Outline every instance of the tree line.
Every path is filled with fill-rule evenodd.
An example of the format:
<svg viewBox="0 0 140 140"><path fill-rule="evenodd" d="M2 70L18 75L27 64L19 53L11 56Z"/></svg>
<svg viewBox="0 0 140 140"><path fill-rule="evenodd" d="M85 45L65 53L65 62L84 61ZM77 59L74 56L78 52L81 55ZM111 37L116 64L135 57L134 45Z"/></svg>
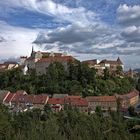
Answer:
<svg viewBox="0 0 140 140"><path fill-rule="evenodd" d="M0 89L4 89L9 90L14 92L21 89L25 90L29 93L37 94L44 93L54 94L55 93L66 93L70 95L81 95L85 97L85 96L96 95L114 95L112 94L117 93L121 94L126 93L134 89L136 86L136 83L134 79L126 77L122 78L122 77L110 75L108 69L105 69L103 75L99 76L94 68L89 68L88 65L79 62L75 63L69 63L67 70L65 70L64 66L60 63L56 62L51 64L50 64L46 71L46 75L37 75L35 71L34 70L30 71L30 73L26 75L23 75L21 68L19 68L7 71L0 73ZM137 85L138 88L140 86L138 85ZM117 73L119 70L118 68Z"/></svg>
<svg viewBox="0 0 140 140"><path fill-rule="evenodd" d="M140 123L140 122L124 120L121 116L121 115L116 112L110 112L108 117L104 117L103 112L99 111L95 114L88 114L80 113L78 110L74 109L73 110L69 108L68 110L62 111L56 114L51 112L47 106L42 113L42 111L38 109L37 109L27 112L15 114L16 113L9 113L8 109L4 106L0 104L0 139L3 140L58 140L139 140L140 136L139 132L135 133L130 133L130 129L136 124Z"/></svg>

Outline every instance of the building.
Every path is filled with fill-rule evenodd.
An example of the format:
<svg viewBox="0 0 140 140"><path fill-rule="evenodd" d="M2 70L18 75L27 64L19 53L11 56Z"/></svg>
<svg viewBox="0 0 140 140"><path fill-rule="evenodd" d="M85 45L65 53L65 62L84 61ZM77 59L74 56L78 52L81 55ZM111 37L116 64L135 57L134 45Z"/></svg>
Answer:
<svg viewBox="0 0 140 140"><path fill-rule="evenodd" d="M129 94L117 95L117 97L120 101L121 107L122 109L126 109L131 106L133 106L138 103L139 99L139 92L136 90L133 91L128 93Z"/></svg>
<svg viewBox="0 0 140 140"><path fill-rule="evenodd" d="M2 64L0 64L0 72L4 72L8 70L12 70L12 69L20 67L19 66L19 64L15 62L5 62Z"/></svg>
<svg viewBox="0 0 140 140"><path fill-rule="evenodd" d="M31 70L35 70L38 75L46 74L47 69L51 63L57 62L61 63L64 67L66 71L68 67L68 63L78 61L75 58L69 55L66 54L68 53L64 53L44 52L39 51L35 52L33 48L32 49L31 56L27 58L25 57L21 57L20 64L21 62L22 66L24 66L28 67L29 72ZM26 72L27 68L23 67L23 71L26 75Z"/></svg>
<svg viewBox="0 0 140 140"><path fill-rule="evenodd" d="M102 60L99 64L103 69L107 68L111 71L116 71L118 66L119 66L123 67L121 68L124 69L124 66L122 62L118 56L118 58L115 62L115 60L105 60L107 59Z"/></svg>
<svg viewBox="0 0 140 140"><path fill-rule="evenodd" d="M125 76L133 78L137 75L136 72L135 72L130 68L126 73L125 71Z"/></svg>
<svg viewBox="0 0 140 140"><path fill-rule="evenodd" d="M113 110L111 111L116 111L117 109L117 98L114 96L88 96L90 97L86 97L86 99L88 102L89 108L91 111L95 111L96 109L96 107L102 107L100 108L104 111Z"/></svg>
<svg viewBox="0 0 140 140"><path fill-rule="evenodd" d="M105 59L101 61L100 61L96 59L92 60L87 60L82 62L85 64L86 64L91 68L95 68L96 69L98 74L101 75L103 74L105 68L107 68L108 69L110 73L112 73L116 71L118 66L121 66L123 71L124 67L124 66L122 62L118 56L118 59L116 60L109 60Z"/></svg>
<svg viewBox="0 0 140 140"><path fill-rule="evenodd" d="M68 105L74 109L75 108L79 110L80 112L84 112L87 113L89 111L88 106L88 102L85 98L81 98L81 96L69 96L65 97L65 104Z"/></svg>
<svg viewBox="0 0 140 140"><path fill-rule="evenodd" d="M37 61L35 64L36 73L39 75L46 74L47 68L48 70L49 65L55 62L57 62L61 63L64 67L65 71L66 70L68 69L68 65L70 62L74 62L76 60L71 56L55 56L53 57L51 56L47 58L43 58Z"/></svg>
<svg viewBox="0 0 140 140"><path fill-rule="evenodd" d="M28 57L26 56L21 56L20 59L20 65L24 65L26 60L27 60Z"/></svg>
<svg viewBox="0 0 140 140"><path fill-rule="evenodd" d="M23 109L28 108L30 107L35 108L43 109L46 104L47 104L49 97L46 95L28 95L25 91L21 90L19 91L18 91L15 93L5 92L3 96L2 97L0 93L0 98L2 98L2 101L1 102L5 105L9 107L15 108L13 107L15 107Z"/></svg>
<svg viewBox="0 0 140 140"><path fill-rule="evenodd" d="M48 103L50 106L53 112L58 112L64 109L64 105L65 103L64 98L49 98Z"/></svg>
<svg viewBox="0 0 140 140"><path fill-rule="evenodd" d="M66 96L62 98L50 98L48 102L48 103L50 106L52 110L52 111L57 112L62 111L60 110L64 110L64 107L68 107L68 108L70 107L74 109L77 109L82 112L88 112L88 103L86 99L85 98L81 98L81 96Z"/></svg>
<svg viewBox="0 0 140 140"><path fill-rule="evenodd" d="M86 64L91 68L95 68L99 66L97 65L101 62L99 60L95 59L91 60L86 60L81 63Z"/></svg>

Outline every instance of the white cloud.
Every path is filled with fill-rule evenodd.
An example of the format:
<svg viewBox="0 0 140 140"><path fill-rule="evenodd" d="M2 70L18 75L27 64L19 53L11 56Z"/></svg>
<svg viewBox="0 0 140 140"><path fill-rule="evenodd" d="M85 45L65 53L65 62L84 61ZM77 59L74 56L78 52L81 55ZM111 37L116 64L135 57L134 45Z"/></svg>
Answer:
<svg viewBox="0 0 140 140"><path fill-rule="evenodd" d="M97 20L99 20L94 12L87 10L86 9L82 7L74 8L70 8L66 6L59 4L56 3L51 0L45 0L41 1L37 0L5 0L4 2L0 2L0 4L5 6L10 9L16 7L26 8L26 9L34 11L48 15L54 16L57 19L55 20L60 20L67 21L73 24L77 24L81 26L89 25L93 23L93 24L96 23Z"/></svg>
<svg viewBox="0 0 140 140"><path fill-rule="evenodd" d="M124 54L133 54L140 55L139 50L136 50L136 46L138 49L140 46L140 5L129 6L125 4L124 5L120 5L117 10L117 14L119 23L122 25L123 25L123 29L121 33L121 34L123 38L126 42L124 45L128 48L129 48L129 47L133 49L134 50L122 51Z"/></svg>
<svg viewBox="0 0 140 140"><path fill-rule="evenodd" d="M136 27L137 26L129 26L131 27L126 27L122 33L122 35L127 41L132 42L140 42L140 26Z"/></svg>
<svg viewBox="0 0 140 140"><path fill-rule="evenodd" d="M46 32L40 33L35 41L36 44L40 44L48 50L49 49L56 48L56 45L58 49L62 51L63 50L72 52L90 54L88 53L101 54L108 54L115 53L115 49L114 48L123 44L124 42L119 35L119 29L115 29L111 28L104 24L100 24L93 26L85 27L81 27L73 25L68 25L66 28L62 27L52 30L49 33L48 31ZM55 46L54 46L51 44L55 44ZM113 51L112 49L113 47Z"/></svg>
<svg viewBox="0 0 140 140"><path fill-rule="evenodd" d="M18 7L18 9L23 8L33 11L53 16L55 20L62 21L66 21L70 23L70 25L65 27L60 27L56 29L47 30L42 33L38 35L36 40L36 35L38 30L27 29L18 27L13 27L6 24L0 23L0 28L1 38L5 38L5 41L2 40L0 44L0 56L2 57L4 56L9 57L17 55L29 54L31 49L32 43L35 39L37 43L43 44L42 46L48 50L52 50L57 51L66 50L78 55L81 53L83 57L85 55L91 58L106 56L104 57L113 57L117 55L126 56L134 55L136 59L140 53L139 47L140 45L138 41L140 36L139 32L140 20L140 5L134 6L120 5L117 11L118 20L120 24L125 26L121 34L122 28L116 27L118 26L113 27L102 22L97 14L82 7L75 8L71 8L64 5L58 4L51 0L3 0L5 1L0 1L0 5L7 10L13 10ZM133 48L137 46L137 50Z"/></svg>
<svg viewBox="0 0 140 140"><path fill-rule="evenodd" d="M29 55L29 54L31 50L32 43L36 37L36 36L38 32L39 31L24 28L16 27L11 26L3 22L0 22L0 34L1 38L4 38L4 41L1 41L0 44L0 58L4 58L15 57L22 55Z"/></svg>
<svg viewBox="0 0 140 140"><path fill-rule="evenodd" d="M120 5L117 10L118 18L119 22L123 25L127 25L131 26L129 25L133 26L131 25L136 25L140 26L140 5L129 6L125 4L124 5Z"/></svg>

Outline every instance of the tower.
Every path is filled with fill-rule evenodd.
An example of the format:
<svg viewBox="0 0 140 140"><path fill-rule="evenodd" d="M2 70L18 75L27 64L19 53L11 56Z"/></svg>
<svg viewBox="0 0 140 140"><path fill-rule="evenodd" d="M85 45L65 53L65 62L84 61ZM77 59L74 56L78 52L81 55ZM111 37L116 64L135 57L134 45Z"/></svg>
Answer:
<svg viewBox="0 0 140 140"><path fill-rule="evenodd" d="M35 55L34 46L32 46L31 56L33 59Z"/></svg>

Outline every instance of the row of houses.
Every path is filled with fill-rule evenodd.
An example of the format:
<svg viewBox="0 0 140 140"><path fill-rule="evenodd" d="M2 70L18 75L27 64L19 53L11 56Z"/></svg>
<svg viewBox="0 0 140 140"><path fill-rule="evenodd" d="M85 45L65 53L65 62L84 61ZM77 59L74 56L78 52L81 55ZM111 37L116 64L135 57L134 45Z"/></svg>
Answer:
<svg viewBox="0 0 140 140"><path fill-rule="evenodd" d="M136 90L133 91L127 94L110 96L89 96L85 98L83 98L80 96L70 96L66 94L54 94L52 98L48 95L42 94L44 95L31 95L33 94L28 95L25 91L22 90L15 93L11 93L10 91L2 91L4 90L0 91L0 102L12 109L15 110L16 107L17 111L22 111L30 109L35 108L43 109L46 104L48 104L54 112L58 112L65 109L66 106L70 106L70 107L79 109L79 111L84 112L90 112L95 111L98 106L100 106L103 111L109 111L107 110L117 111L118 106L118 102L120 106L120 109L124 110L128 109L129 106L132 106L138 103L139 99L139 92Z"/></svg>

